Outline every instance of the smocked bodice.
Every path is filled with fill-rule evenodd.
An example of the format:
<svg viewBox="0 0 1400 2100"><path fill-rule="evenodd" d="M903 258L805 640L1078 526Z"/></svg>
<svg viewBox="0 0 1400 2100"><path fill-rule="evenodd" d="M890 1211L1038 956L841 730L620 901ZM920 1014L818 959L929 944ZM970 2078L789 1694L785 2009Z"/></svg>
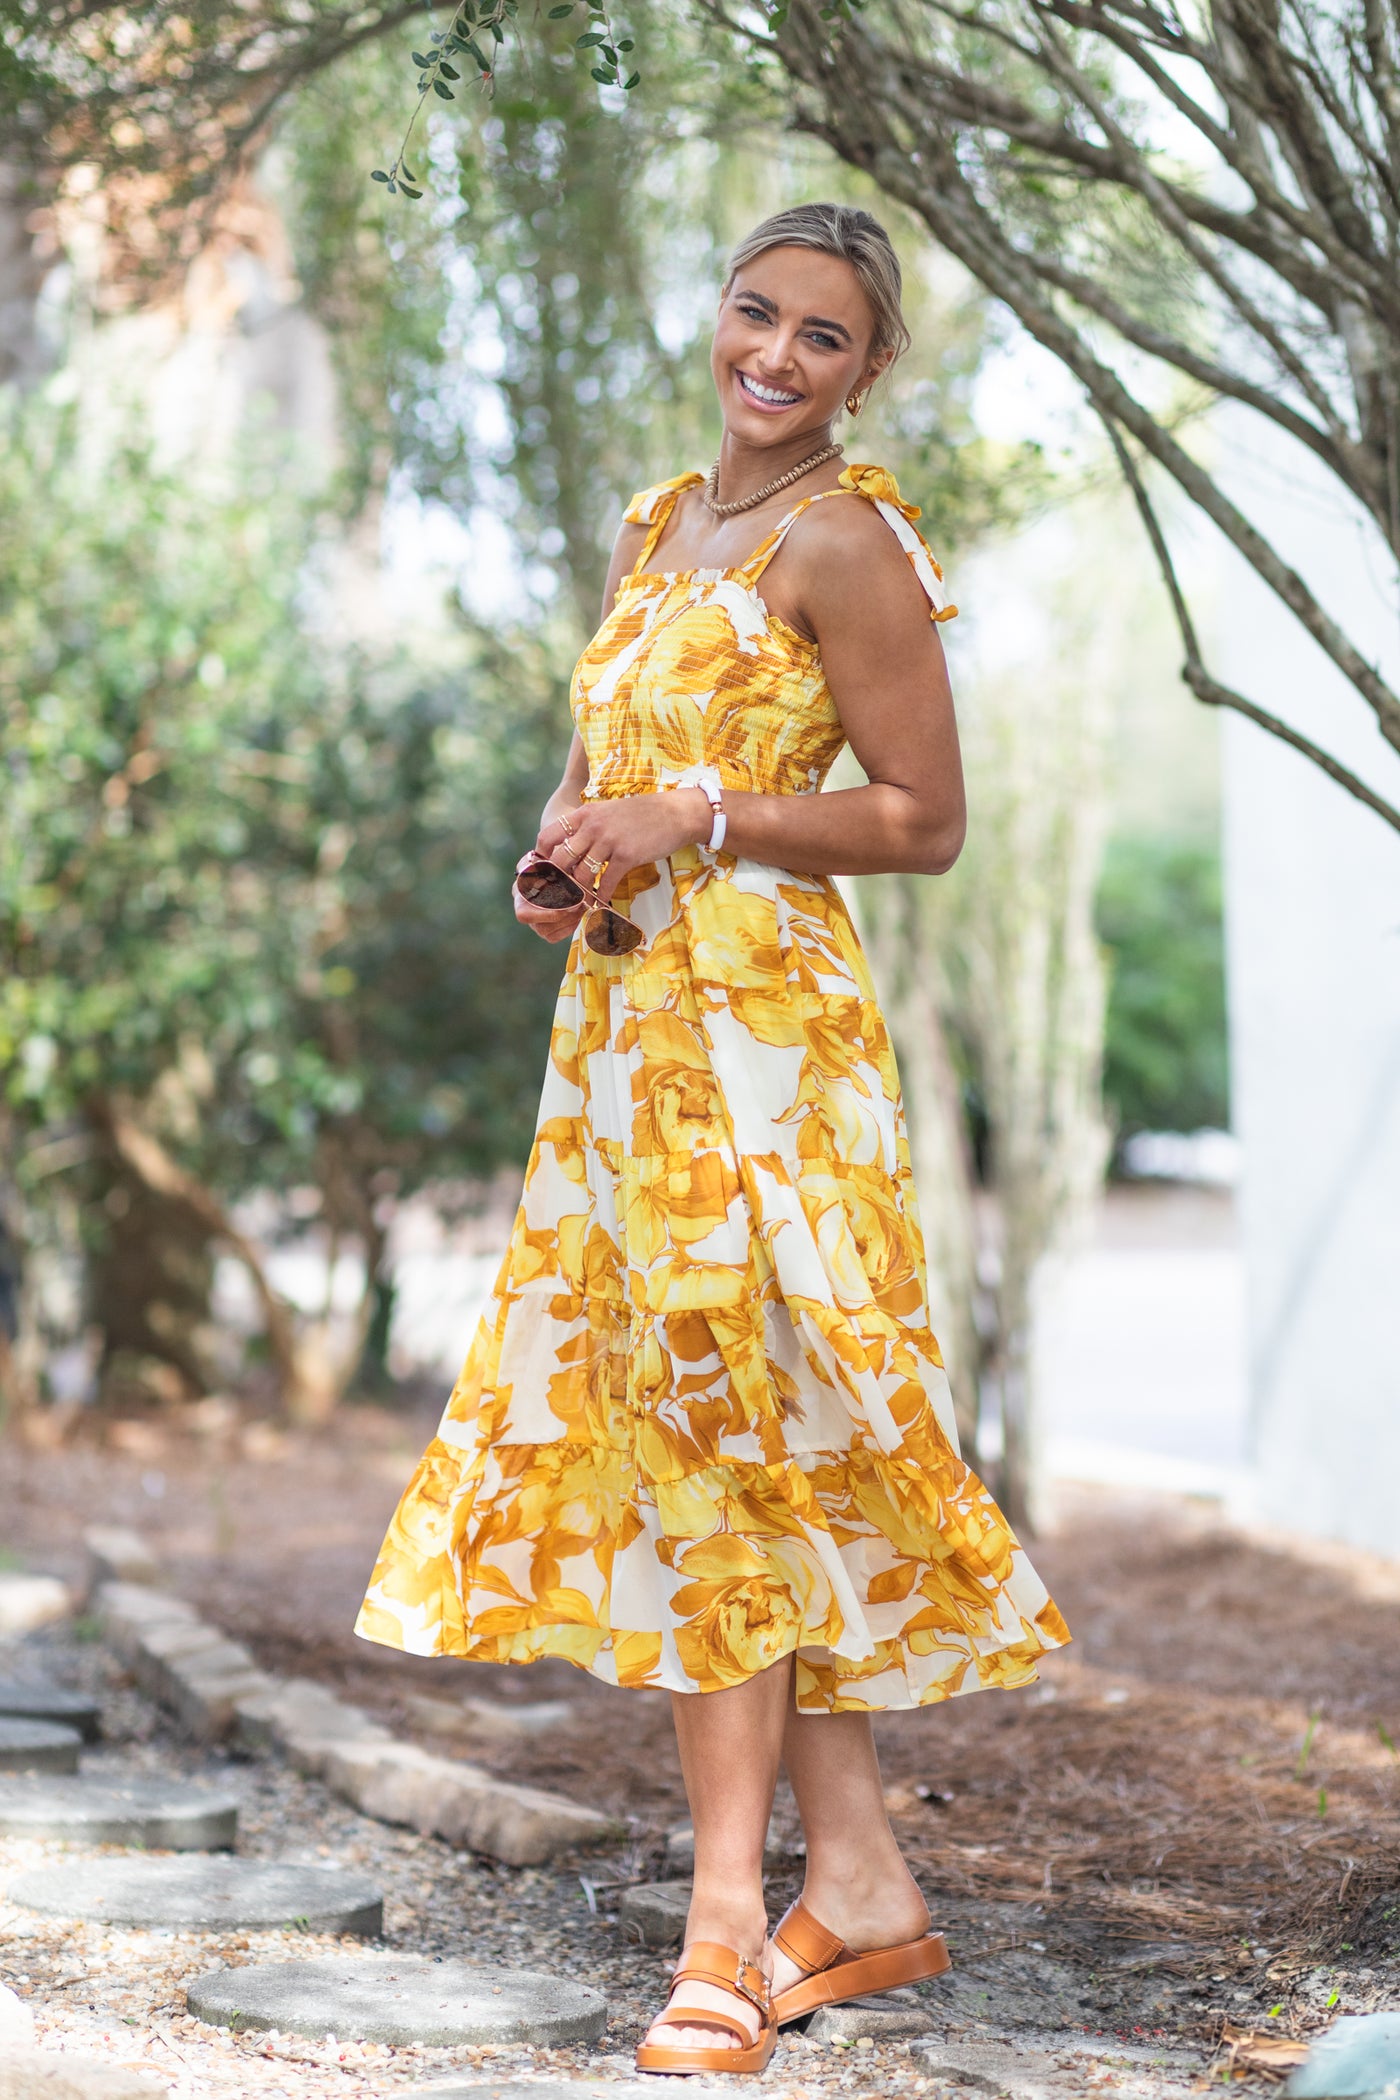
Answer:
<svg viewBox="0 0 1400 2100"><path fill-rule="evenodd" d="M662 572L648 566L679 493L702 479L691 473L644 492L628 507L627 519L651 527L636 567L624 581L612 610L579 661L573 684L573 716L589 761L589 795L610 798L655 791L698 764L713 765L730 788L770 794L812 793L819 789L846 739L816 646L769 614L759 590L760 577L796 520L813 502L845 492L863 494L886 517L930 598L934 620L950 617L938 565L912 524L919 510L902 502L893 478L875 466L852 466L842 473L840 487L796 504L741 569Z"/></svg>

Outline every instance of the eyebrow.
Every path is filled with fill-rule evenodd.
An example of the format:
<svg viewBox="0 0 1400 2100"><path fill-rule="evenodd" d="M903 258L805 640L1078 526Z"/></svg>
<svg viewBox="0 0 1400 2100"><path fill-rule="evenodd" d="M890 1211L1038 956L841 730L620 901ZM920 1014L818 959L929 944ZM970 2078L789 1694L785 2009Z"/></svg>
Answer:
<svg viewBox="0 0 1400 2100"><path fill-rule="evenodd" d="M837 321L814 315L804 315L802 323L804 327L812 326L824 328L840 335L848 342L854 341L846 327ZM767 312L776 316L779 310L775 302L756 291L740 289L735 295L744 297L759 305Z"/></svg>

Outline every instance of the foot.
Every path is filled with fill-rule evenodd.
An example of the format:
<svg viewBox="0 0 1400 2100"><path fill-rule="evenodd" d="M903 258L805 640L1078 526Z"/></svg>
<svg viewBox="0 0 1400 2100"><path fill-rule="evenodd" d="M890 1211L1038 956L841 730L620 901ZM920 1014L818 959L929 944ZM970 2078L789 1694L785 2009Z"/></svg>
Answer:
<svg viewBox="0 0 1400 2100"><path fill-rule="evenodd" d="M683 2007L696 2013L695 2023L669 2023L649 2029L645 2040L669 2047L741 2048L757 2041L762 2023L756 2008L743 1996L697 1980L684 1984ZM687 1924L686 1945L702 1940L729 1947L753 1960L771 1980L770 1955L765 1941L766 1919L760 1911L754 1919L708 1910L699 1915L693 1903ZM739 2020L748 2032L745 2045L727 2026L705 2023L704 2011L711 2010ZM761 1947L762 1954L751 1951Z"/></svg>
<svg viewBox="0 0 1400 2100"><path fill-rule="evenodd" d="M921 1938L930 1928L930 1912L912 1876L900 1861L898 1867L882 1878L858 1882L846 1876L839 1880L820 1879L809 1869L802 1900L815 1918L856 1953L874 1952ZM765 1947L763 1962L775 1997L790 1988L806 1974L770 1940Z"/></svg>

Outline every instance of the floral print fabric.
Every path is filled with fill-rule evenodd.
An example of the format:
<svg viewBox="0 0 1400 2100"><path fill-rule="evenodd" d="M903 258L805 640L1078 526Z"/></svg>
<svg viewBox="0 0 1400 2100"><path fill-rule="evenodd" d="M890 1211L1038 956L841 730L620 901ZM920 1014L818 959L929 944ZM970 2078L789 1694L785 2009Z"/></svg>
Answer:
<svg viewBox="0 0 1400 2100"><path fill-rule="evenodd" d="M616 1684L700 1691L733 1685L795 1651L797 1704L807 1712L904 1708L1034 1677L1037 1656L1069 1638L1063 1621L984 1486L961 1461L945 1373L927 1318L923 1256L894 1058L855 931L834 881L692 847L627 879L616 900L647 934L637 954L603 958L574 937L559 998L541 1110L518 1213L493 1296L439 1427L392 1520L356 1630L407 1651L506 1662L560 1656ZM735 790L815 793L845 740L815 647L767 615L757 582L807 498L740 570L655 574L646 564L689 475L637 497L627 515L652 527L637 566L577 668L572 701L595 796L649 793L703 762ZM887 473L853 466L837 491L875 502L899 537L937 617L947 617L938 570Z"/></svg>

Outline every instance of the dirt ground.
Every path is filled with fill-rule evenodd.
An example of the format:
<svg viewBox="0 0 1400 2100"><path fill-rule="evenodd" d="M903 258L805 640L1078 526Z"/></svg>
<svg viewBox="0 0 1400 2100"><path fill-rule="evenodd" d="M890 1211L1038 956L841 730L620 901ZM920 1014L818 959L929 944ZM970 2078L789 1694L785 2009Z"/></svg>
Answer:
<svg viewBox="0 0 1400 2100"><path fill-rule="evenodd" d="M1344 2012L1400 2007L1400 1566L1232 1530L1212 1504L1066 1488L1033 1555L1076 1635L1031 1691L973 1697L877 1724L896 1828L952 1944L956 1968L939 2001L955 2027L991 2038L1033 2034L1194 2051L1196 2063L1244 2077L1267 2062L1267 2040L1306 2036ZM206 1412L202 1431L127 1424L103 1446L80 1437L59 1451L0 1447L0 1540L13 1563L78 1576L82 1526L99 1520L136 1526L152 1541L183 1592L276 1671L314 1676L425 1741L627 1816L633 1842L583 1868L606 1936L621 1884L660 1875L664 1832L686 1816L664 1695L614 1692L559 1663L518 1670L399 1657L356 1641L349 1628L382 1531L432 1420L356 1408L320 1438L286 1437ZM503 1751L426 1730L422 1701L469 1692L510 1699L569 1698L571 1722L535 1743ZM799 1885L796 1861L772 1883L775 1910Z"/></svg>

